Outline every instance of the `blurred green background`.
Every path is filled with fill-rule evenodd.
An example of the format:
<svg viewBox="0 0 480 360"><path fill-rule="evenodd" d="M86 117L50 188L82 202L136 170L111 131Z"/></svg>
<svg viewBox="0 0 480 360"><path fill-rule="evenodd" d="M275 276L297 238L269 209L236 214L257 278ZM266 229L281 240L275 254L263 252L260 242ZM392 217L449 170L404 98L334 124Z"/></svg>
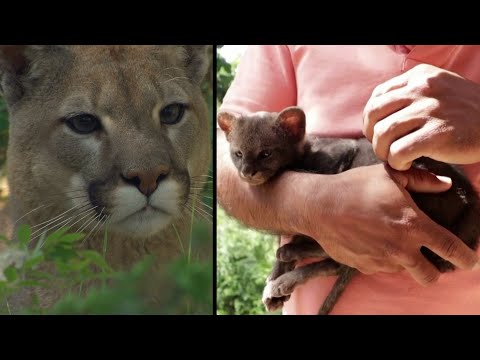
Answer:
<svg viewBox="0 0 480 360"><path fill-rule="evenodd" d="M2 98L0 96L0 166L1 168L4 164L6 159L6 150L8 143L8 115L6 110L6 106Z"/></svg>
<svg viewBox="0 0 480 360"><path fill-rule="evenodd" d="M270 313L266 312L261 300L262 294L266 279L270 272L274 263L276 246L277 242L276 237L247 228L226 214L217 203L217 314L221 315L272 314L277 314L281 312ZM217 49L217 107L221 104L224 96L228 89L234 77L236 68L246 47L242 46L225 46L219 45Z"/></svg>
<svg viewBox="0 0 480 360"><path fill-rule="evenodd" d="M93 290L86 294L81 292L70 294L58 302L56 307L47 311L41 310L35 305L23 311L27 313L80 314L144 314L151 313L174 314L213 314L213 293L214 289L213 278L214 271L213 246L213 227L212 222L199 217L193 221L191 241L192 256L178 258L165 268L164 277L158 280L165 282L165 298L162 302L162 308L153 310L146 306L138 285L149 266L148 259L139 263L131 272L107 272L108 276L116 280L106 289ZM0 314L10 313L7 296L25 287L36 285L17 276L16 272L37 276L34 267L14 270L11 265L7 271L8 276L2 281L3 275L0 270ZM5 184L6 168L6 151L8 143L8 115L5 103L0 96L0 212L8 199L2 190L2 184ZM213 73L213 66L201 88L209 107L212 145L214 140ZM84 272L80 274L78 264L67 258L55 259L62 267L63 275L68 281L76 276L85 280L91 279L94 273ZM5 259L18 252L17 246L10 245L3 235L0 227L0 240L9 246L4 252L0 243L0 264L5 270ZM213 208L213 186L211 180L205 187L202 200L208 207ZM38 262L51 260L49 253L41 254L37 253L28 253L27 259L31 258ZM65 244L53 244L52 255L58 252L57 246L64 250ZM51 286L46 277L42 286ZM93 257L88 265L98 265ZM200 259L199 253L208 255ZM211 167L208 175L213 176L213 172ZM82 256L81 252L75 255ZM201 208L207 210L206 206Z"/></svg>

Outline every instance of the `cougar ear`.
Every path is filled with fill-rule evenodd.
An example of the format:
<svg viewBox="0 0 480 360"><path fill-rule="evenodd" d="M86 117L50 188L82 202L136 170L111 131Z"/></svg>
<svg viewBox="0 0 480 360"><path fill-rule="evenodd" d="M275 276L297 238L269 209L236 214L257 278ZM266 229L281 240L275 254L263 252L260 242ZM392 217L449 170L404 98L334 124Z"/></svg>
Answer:
<svg viewBox="0 0 480 360"><path fill-rule="evenodd" d="M223 130L227 137L227 139L232 129L233 125L237 119L235 115L231 113L227 112L219 112L217 116L217 120L220 127Z"/></svg>
<svg viewBox="0 0 480 360"><path fill-rule="evenodd" d="M212 64L213 54L212 45L183 45L186 54L185 59L188 77L196 83L201 83L207 74L209 69Z"/></svg>
<svg viewBox="0 0 480 360"><path fill-rule="evenodd" d="M33 80L40 75L36 70L39 69L32 69L32 62L39 57L49 52L58 50L63 48L63 46L57 45L0 45L0 93L5 98L7 105L11 105L22 98L24 94L26 84L29 80Z"/></svg>
<svg viewBox="0 0 480 360"><path fill-rule="evenodd" d="M0 89L1 95L5 97L7 104L13 103L23 95L23 88L20 82L19 78L26 70L28 63L26 56L26 45L0 45Z"/></svg>
<svg viewBox="0 0 480 360"><path fill-rule="evenodd" d="M279 113L277 120L281 128L292 140L296 141L300 141L304 138L305 134L306 122L306 117L304 112L301 108L297 107L288 107Z"/></svg>

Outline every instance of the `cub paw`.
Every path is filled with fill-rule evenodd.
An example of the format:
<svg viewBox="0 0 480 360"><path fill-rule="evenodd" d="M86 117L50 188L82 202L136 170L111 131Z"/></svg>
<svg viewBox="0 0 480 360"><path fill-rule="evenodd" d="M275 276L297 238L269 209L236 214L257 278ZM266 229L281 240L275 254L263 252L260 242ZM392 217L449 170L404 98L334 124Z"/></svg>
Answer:
<svg viewBox="0 0 480 360"><path fill-rule="evenodd" d="M290 295L286 296L281 296L279 297L273 296L273 286L272 288L273 281L267 281L267 285L265 287L263 292L262 301L267 311L270 312L275 311L283 307L284 302L288 301L290 297Z"/></svg>
<svg viewBox="0 0 480 360"><path fill-rule="evenodd" d="M290 262L296 260L296 259L289 246L287 244L277 249L276 254L277 261L278 260L282 262Z"/></svg>
<svg viewBox="0 0 480 360"><path fill-rule="evenodd" d="M296 283L293 278L292 280L287 274L282 276L271 282L270 289L270 293L272 297L280 298L283 297L290 297L290 296L293 292L295 288Z"/></svg>

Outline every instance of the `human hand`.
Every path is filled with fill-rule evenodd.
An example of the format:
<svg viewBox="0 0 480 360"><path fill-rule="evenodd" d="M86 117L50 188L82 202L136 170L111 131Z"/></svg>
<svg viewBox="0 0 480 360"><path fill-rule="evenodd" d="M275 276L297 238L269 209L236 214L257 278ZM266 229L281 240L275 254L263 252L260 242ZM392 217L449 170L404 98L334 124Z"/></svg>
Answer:
<svg viewBox="0 0 480 360"><path fill-rule="evenodd" d="M408 170L415 159L424 156L443 162L459 164L468 164L480 161L480 86L454 73L429 65L422 64L376 87L364 110L364 121L363 132L371 143L378 158L389 163L392 168L399 170Z"/></svg>
<svg viewBox="0 0 480 360"><path fill-rule="evenodd" d="M419 192L441 192L450 189L451 182L423 170L413 168L404 172L393 170L388 165L381 164L357 168L335 175L336 190L330 199L316 198L316 193L311 192L310 201L307 207L314 207L306 218L308 235L317 240L327 253L336 261L358 269L361 273L370 274L381 271L386 272L396 272L406 269L419 284L426 285L436 282L440 274L436 267L426 259L420 251L422 245L462 269L470 269L477 264L478 258L475 252L467 247L461 240L444 228L434 222L417 207L407 190ZM318 226L318 213L322 214L322 227Z"/></svg>

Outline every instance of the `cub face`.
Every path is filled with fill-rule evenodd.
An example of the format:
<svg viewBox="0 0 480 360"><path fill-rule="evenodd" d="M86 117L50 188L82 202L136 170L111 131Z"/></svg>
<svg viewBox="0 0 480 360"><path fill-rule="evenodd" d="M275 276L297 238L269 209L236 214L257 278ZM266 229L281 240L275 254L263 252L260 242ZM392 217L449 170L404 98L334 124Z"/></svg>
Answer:
<svg viewBox="0 0 480 360"><path fill-rule="evenodd" d="M286 108L279 113L262 111L254 113L240 115L224 111L217 114L217 122L226 135L226 139L230 144L230 153L232 161L238 171L239 177L253 186L264 184L281 170L293 164L301 152L305 139L305 113L301 108L293 106Z"/></svg>
<svg viewBox="0 0 480 360"><path fill-rule="evenodd" d="M210 64L205 46L3 46L0 64L2 87L10 114L10 140L8 152L8 175L13 201L18 204L18 216L42 205L51 204L58 212L69 211L67 218L73 215L72 223L86 224L89 220L93 224L108 220L112 231L136 237L149 236L159 232L181 216L189 200L198 189L192 185L199 176L207 173L210 158L208 112L199 86Z"/></svg>

